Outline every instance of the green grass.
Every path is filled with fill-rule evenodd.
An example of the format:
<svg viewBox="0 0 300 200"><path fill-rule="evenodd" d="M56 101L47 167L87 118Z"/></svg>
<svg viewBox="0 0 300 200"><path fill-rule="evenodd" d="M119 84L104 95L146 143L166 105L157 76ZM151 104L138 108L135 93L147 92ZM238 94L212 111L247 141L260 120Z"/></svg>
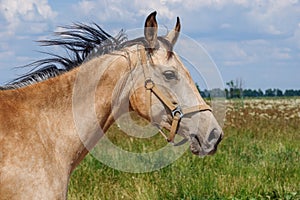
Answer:
<svg viewBox="0 0 300 200"><path fill-rule="evenodd" d="M280 110L275 104L267 109L258 108L255 102L247 101L243 107L232 105L239 102L232 101L229 106L224 131L226 136L219 146L218 152L213 156L202 158L196 157L188 151L172 164L158 171L138 174L122 172L108 167L88 155L72 175L69 188L69 199L150 199L259 199L300 199L300 115L292 115L300 112L300 106L296 104L294 109L286 107ZM160 148L164 141L159 136L143 142L138 139L133 139L119 132L116 126L113 126L108 134L109 138L116 144L129 150L138 152L148 148ZM263 105L271 102L258 102ZM121 137L123 142L119 142Z"/></svg>

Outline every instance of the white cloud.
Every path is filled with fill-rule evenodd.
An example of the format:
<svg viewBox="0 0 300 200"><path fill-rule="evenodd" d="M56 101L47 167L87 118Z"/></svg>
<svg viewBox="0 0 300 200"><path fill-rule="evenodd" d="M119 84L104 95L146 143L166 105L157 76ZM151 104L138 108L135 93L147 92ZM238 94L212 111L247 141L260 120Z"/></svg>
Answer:
<svg viewBox="0 0 300 200"><path fill-rule="evenodd" d="M227 67L242 71L247 67L262 68L267 65L287 67L299 63L300 39L300 0L196 0L134 0L130 1L122 0L81 0L72 4L68 2L60 3L52 1L52 9L46 0L0 0L0 23L5 26L0 32L0 45L6 35L13 39L14 32L18 31L18 38L39 32L38 37L42 37L41 34L50 35L44 31L49 29L49 24L69 24L75 21L84 22L94 21L110 33L115 33L122 28L129 30L135 28L142 28L146 16L155 9L158 13L157 17L160 27L173 28L177 16L181 17L182 27L182 32L189 36L197 39L200 43L204 43L208 51L221 67ZM247 70L248 76L253 72ZM31 40L38 39L31 36ZM6 49L7 51L11 51L10 47ZM54 11L60 10L60 14ZM59 14L60 19L55 17ZM0 51L4 49L0 46Z"/></svg>
<svg viewBox="0 0 300 200"><path fill-rule="evenodd" d="M212 54L215 61L222 67L238 67L238 68L246 66L269 66L274 64L272 63L280 63L289 62L297 59L295 53L295 49L286 44L284 45L275 43L271 41L265 40L259 39L261 40L236 41L205 41L208 52Z"/></svg>
<svg viewBox="0 0 300 200"><path fill-rule="evenodd" d="M154 10L158 11L158 20L164 25L172 26L176 16L180 16L183 22L182 26L184 31L194 34L202 33L212 36L218 36L222 39L226 38L231 38L232 35L241 37L256 39L263 37L287 37L292 35L299 23L300 13L299 1L293 0L282 1L280 0L267 0L265 1L259 0L250 1L244 0L156 0L148 1L134 0L130 2L122 0L82 0L74 6L75 12L81 14L94 21L99 20L101 24L106 24L113 28L122 27L126 24L128 28L137 27L142 27L143 21L148 14ZM232 38L235 40L238 38Z"/></svg>
<svg viewBox="0 0 300 200"><path fill-rule="evenodd" d="M75 8L79 8L83 14L88 15L96 6L96 2L92 1L82 0L84 1L80 1L78 4L78 7L77 6L75 7L74 5L74 9Z"/></svg>
<svg viewBox="0 0 300 200"><path fill-rule="evenodd" d="M228 23L225 23L221 24L220 28L225 29L233 27L232 26L232 25Z"/></svg>
<svg viewBox="0 0 300 200"><path fill-rule="evenodd" d="M0 59L2 59L2 60L8 57L12 57L14 54L14 52L12 51L3 51L5 52L0 52Z"/></svg>
<svg viewBox="0 0 300 200"><path fill-rule="evenodd" d="M300 26L294 33L292 37L288 39L289 44L291 45L295 45L295 46L299 52L300 50Z"/></svg>
<svg viewBox="0 0 300 200"><path fill-rule="evenodd" d="M5 18L7 25L8 23L7 29L10 31L15 31L18 27L22 26L22 23L33 23L34 25L41 26L42 21L52 20L55 18L56 14L51 8L48 4L47 0L0 0L0 14ZM35 32L36 27L32 27L34 28L30 30Z"/></svg>
<svg viewBox="0 0 300 200"><path fill-rule="evenodd" d="M225 66L234 67L239 67L245 65L250 65L256 62L257 62L258 56L257 51L252 51L249 44L248 46L245 42L235 41L237 42L229 41L205 41L207 50L211 53L215 61L219 64L221 64L220 67L227 67Z"/></svg>

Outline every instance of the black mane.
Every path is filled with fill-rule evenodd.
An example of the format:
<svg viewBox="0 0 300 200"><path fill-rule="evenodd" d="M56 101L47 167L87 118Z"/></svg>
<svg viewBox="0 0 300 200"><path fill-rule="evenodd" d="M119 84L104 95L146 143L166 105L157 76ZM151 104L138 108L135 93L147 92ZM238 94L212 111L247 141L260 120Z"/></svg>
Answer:
<svg viewBox="0 0 300 200"><path fill-rule="evenodd" d="M110 53L116 50L119 50L127 46L130 46L136 44L143 44L147 49L147 43L144 37L128 41L127 35L122 29L115 38L106 32L98 25L94 23L92 25L88 25L80 23L73 24L75 25L61 27L65 31L55 32L56 39L38 41L43 46L58 46L63 48L67 52L67 56L65 57L55 54L45 52L41 52L48 55L51 57L50 58L42 59L24 66L22 67L32 67L32 70L25 74L9 82L3 86L0 86L0 90L16 89L23 87L55 77L70 70L95 57ZM165 44L169 52L172 52L172 45L163 37L157 37L161 42Z"/></svg>
<svg viewBox="0 0 300 200"><path fill-rule="evenodd" d="M41 46L59 46L67 51L67 56L65 57L51 53L41 52L51 56L50 58L42 59L24 66L22 67L32 67L33 69L29 72L9 82L0 88L0 90L10 89L14 89L22 87L54 77L68 71L97 56L103 55L122 48L127 40L127 37L122 29L115 38L104 31L101 27L94 23L91 25L77 23L73 25L62 27L65 31L57 32L55 34L58 38L49 40L40 40Z"/></svg>

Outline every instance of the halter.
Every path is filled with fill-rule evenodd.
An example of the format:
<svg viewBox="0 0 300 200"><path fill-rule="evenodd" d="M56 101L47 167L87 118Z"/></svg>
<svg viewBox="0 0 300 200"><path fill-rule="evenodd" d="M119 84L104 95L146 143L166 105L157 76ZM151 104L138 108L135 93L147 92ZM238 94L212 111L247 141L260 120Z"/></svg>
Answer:
<svg viewBox="0 0 300 200"><path fill-rule="evenodd" d="M189 114L192 114L198 112L209 111L213 112L212 111L211 107L206 104L193 106L185 108L183 108L179 105L172 103L172 102L169 98L165 96L163 92L157 87L156 86L154 82L149 75L149 67L154 65L152 60L151 58L147 59L146 56L149 54L146 54L144 47L140 48L140 53L141 63L144 69L145 77L145 88L147 92L147 96L148 96L146 100L148 105L147 106L149 109L149 116L151 116L151 99L152 93L168 108L171 113L172 117L172 123L169 137L167 137L160 129L160 132L165 138L169 143L174 143L174 139L178 129L180 121L182 118Z"/></svg>

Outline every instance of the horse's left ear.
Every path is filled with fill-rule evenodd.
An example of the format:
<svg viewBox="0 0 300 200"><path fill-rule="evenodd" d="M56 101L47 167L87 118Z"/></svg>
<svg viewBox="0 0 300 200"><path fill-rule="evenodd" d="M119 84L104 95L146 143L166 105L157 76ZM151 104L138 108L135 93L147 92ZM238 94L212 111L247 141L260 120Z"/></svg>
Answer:
<svg viewBox="0 0 300 200"><path fill-rule="evenodd" d="M180 32L181 26L179 17L177 17L177 21L175 27L172 31L170 31L166 37L166 38L172 45L173 46L174 46L178 38Z"/></svg>
<svg viewBox="0 0 300 200"><path fill-rule="evenodd" d="M148 43L148 48L152 50L155 49L155 48L157 44L157 35L158 25L156 20L156 16L157 12L155 11L148 16L145 22L144 31L144 35Z"/></svg>

